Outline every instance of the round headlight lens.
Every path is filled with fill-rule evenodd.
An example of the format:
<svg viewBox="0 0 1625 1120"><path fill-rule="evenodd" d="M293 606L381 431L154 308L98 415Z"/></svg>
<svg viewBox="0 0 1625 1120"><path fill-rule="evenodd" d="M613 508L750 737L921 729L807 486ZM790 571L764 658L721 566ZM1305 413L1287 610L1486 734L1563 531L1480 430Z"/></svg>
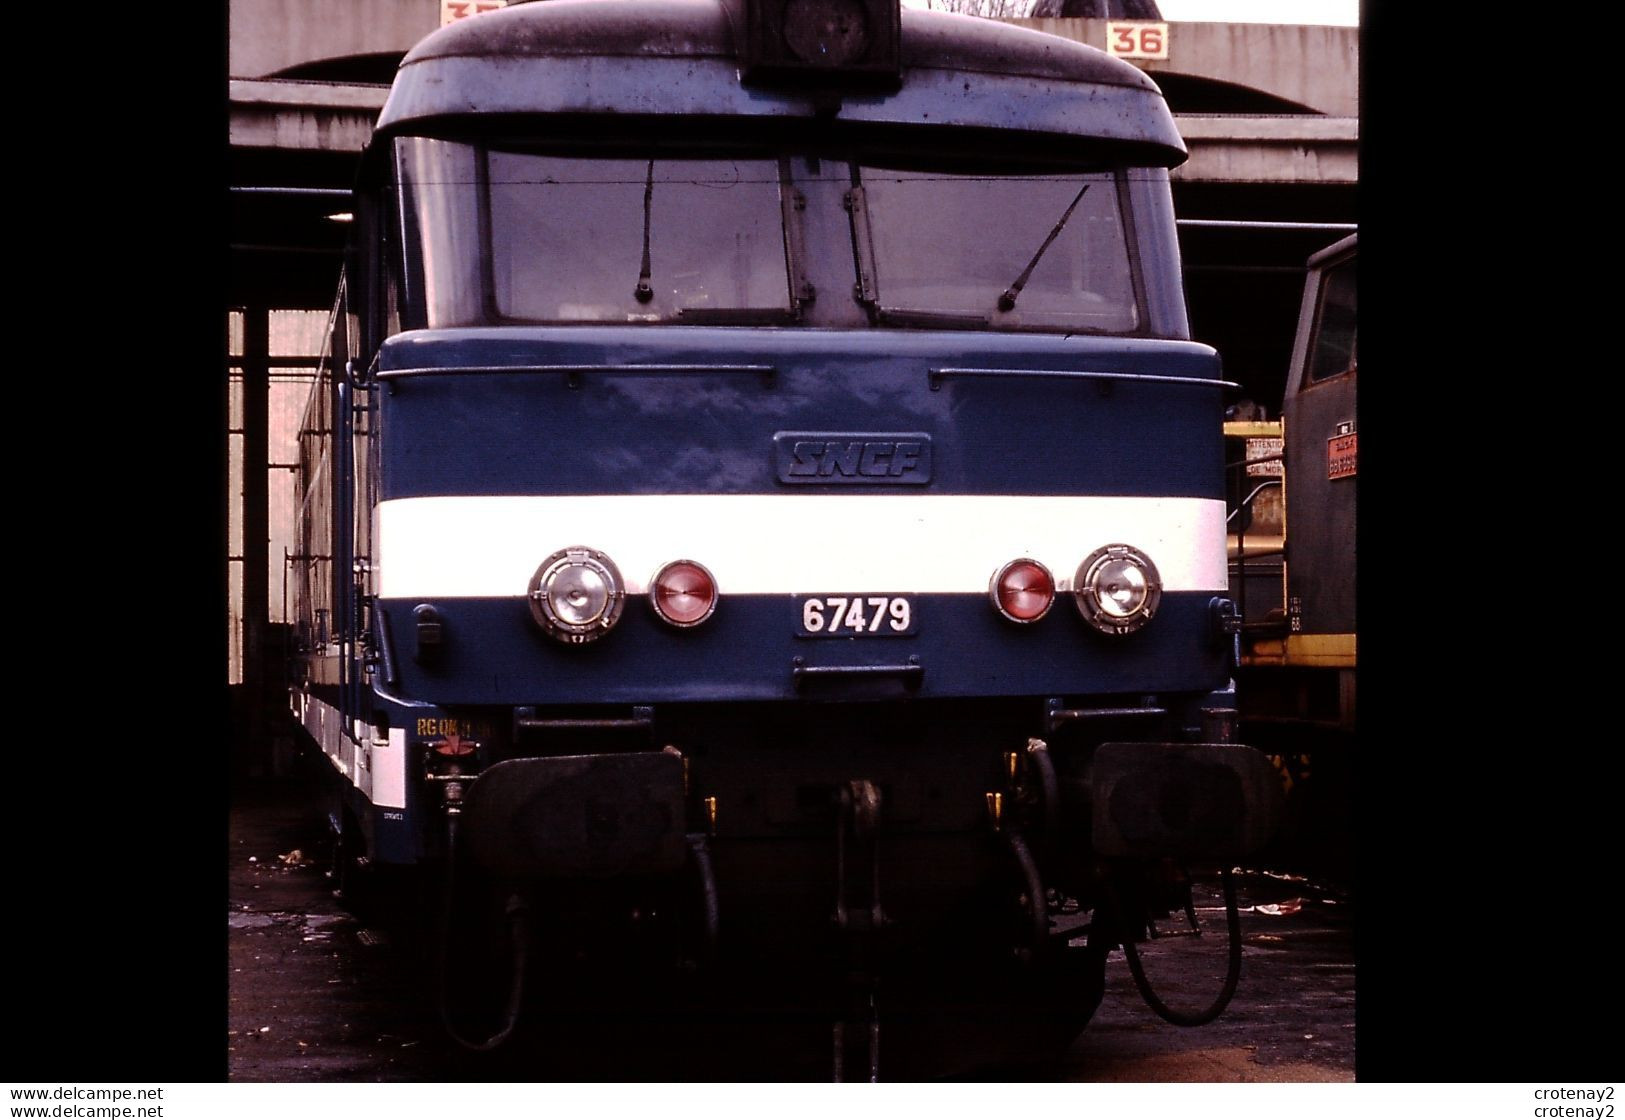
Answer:
<svg viewBox="0 0 1625 1120"><path fill-rule="evenodd" d="M571 644L580 644L600 637L618 622L624 603L624 584L613 562L603 552L580 546L560 550L549 556L538 569L529 586L530 609L535 622L552 637Z"/></svg>
<svg viewBox="0 0 1625 1120"><path fill-rule="evenodd" d="M550 612L567 624L573 626L588 626L602 616L611 599L611 588L606 578L594 568L577 564L560 571L549 583L546 592Z"/></svg>
<svg viewBox="0 0 1625 1120"><path fill-rule="evenodd" d="M998 569L990 583L989 594L994 607L1005 618L1020 623L1036 622L1047 613L1054 601L1055 587L1052 575L1043 564L1029 558L1021 558L1010 562Z"/></svg>
<svg viewBox="0 0 1625 1120"><path fill-rule="evenodd" d="M1154 564L1144 553L1128 545L1113 544L1094 551L1079 567L1073 583L1075 601L1084 619L1104 634L1127 634L1140 629L1153 617L1160 601L1161 588L1160 577Z"/></svg>
<svg viewBox="0 0 1625 1120"><path fill-rule="evenodd" d="M692 627L704 621L714 612L718 598L715 580L703 565L689 560L678 560L664 566L656 574L650 584L650 600L656 613L663 621L678 627Z"/></svg>

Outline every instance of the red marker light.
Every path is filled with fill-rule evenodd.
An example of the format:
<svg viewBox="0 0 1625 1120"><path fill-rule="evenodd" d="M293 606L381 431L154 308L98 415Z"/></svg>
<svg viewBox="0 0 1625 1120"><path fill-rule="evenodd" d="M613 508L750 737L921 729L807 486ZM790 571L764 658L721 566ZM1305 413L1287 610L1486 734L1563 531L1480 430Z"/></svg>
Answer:
<svg viewBox="0 0 1625 1120"><path fill-rule="evenodd" d="M678 560L663 566L651 581L650 600L657 614L663 621L678 627L692 627L706 620L714 611L718 598L715 580L704 566L692 561Z"/></svg>
<svg viewBox="0 0 1625 1120"><path fill-rule="evenodd" d="M1024 558L1009 562L996 572L990 584L990 598L996 610L1006 618L1019 623L1035 622L1046 614L1054 602L1055 586L1053 578L1047 568L1035 560Z"/></svg>

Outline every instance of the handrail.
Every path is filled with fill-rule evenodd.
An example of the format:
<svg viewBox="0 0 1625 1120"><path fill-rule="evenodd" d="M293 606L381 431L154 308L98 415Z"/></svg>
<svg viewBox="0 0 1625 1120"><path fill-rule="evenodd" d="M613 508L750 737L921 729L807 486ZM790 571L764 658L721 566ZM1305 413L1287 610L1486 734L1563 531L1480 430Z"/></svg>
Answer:
<svg viewBox="0 0 1625 1120"><path fill-rule="evenodd" d="M1142 374L1111 371L1050 369L1036 368L936 367L928 369L928 387L933 391L939 391L943 380L950 377L1038 377L1177 384L1238 389L1239 383L1220 379L1157 374Z"/></svg>
<svg viewBox="0 0 1625 1120"><path fill-rule="evenodd" d="M608 376L727 374L734 373L754 375L762 379L764 386L772 388L777 372L777 366L762 364L696 363L692 364L620 364L565 363L561 364L530 364L424 367L379 370L375 376L378 381L389 382L409 378L437 375L487 374L564 374L569 388L580 388L582 375Z"/></svg>
<svg viewBox="0 0 1625 1120"><path fill-rule="evenodd" d="M1246 519L1237 523L1237 549L1236 554L1237 576L1237 605L1243 628L1247 619L1246 606L1247 592L1245 536ZM1269 478L1258 484L1227 516L1226 522L1227 526L1240 514L1251 506L1255 498L1267 488L1283 486L1282 478ZM1255 460L1244 460L1231 466L1244 466L1254 462L1265 462L1284 458L1280 453ZM1284 555L1284 548L1277 550L1268 550L1257 555L1268 555L1278 551Z"/></svg>
<svg viewBox="0 0 1625 1120"><path fill-rule="evenodd" d="M1268 488L1282 485L1281 479L1268 479L1261 483L1227 515L1226 521L1227 525L1232 521L1245 509L1250 506L1259 493ZM1244 532L1244 528L1238 530L1238 537ZM1241 546L1238 538L1238 550Z"/></svg>
<svg viewBox="0 0 1625 1120"><path fill-rule="evenodd" d="M799 692L807 683L820 678L830 680L853 679L898 678L907 690L916 691L923 681L925 670L918 656L914 654L903 664L877 665L808 665L802 657L792 657L792 683Z"/></svg>

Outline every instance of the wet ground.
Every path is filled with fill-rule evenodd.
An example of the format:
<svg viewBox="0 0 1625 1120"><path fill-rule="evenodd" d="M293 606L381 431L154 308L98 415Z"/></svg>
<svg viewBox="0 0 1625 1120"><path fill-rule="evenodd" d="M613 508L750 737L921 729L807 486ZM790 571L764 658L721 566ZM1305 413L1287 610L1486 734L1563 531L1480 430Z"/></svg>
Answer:
<svg viewBox="0 0 1625 1120"><path fill-rule="evenodd" d="M1200 1081L1223 1082L1353 1081L1355 1048L1353 902L1346 892L1332 885L1256 871L1237 880L1243 947L1241 979L1231 1004L1219 1018L1206 1026L1183 1028L1164 1023L1144 1004L1120 951L1109 960L1107 993L1098 1012L1069 1053L1063 1077L1075 1081ZM1140 946L1145 970L1153 989L1176 1011L1194 1011L1205 1007L1223 983L1223 953L1173 942ZM1218 920L1223 901L1214 893L1198 915L1204 925ZM1179 960L1182 955L1198 957L1194 967Z"/></svg>
<svg viewBox="0 0 1625 1120"><path fill-rule="evenodd" d="M446 1042L425 997L424 965L379 912L352 913L334 899L325 871L325 829L318 800L301 780L243 785L231 812L230 848L228 1074L232 1081L697 1080L727 1081L796 1080L827 1076L828 1026L785 1018L768 1023L731 1021L701 1044L691 1024L623 1004L590 1023L573 1022L561 1036L528 1029L496 1055L471 1055ZM1335 884L1252 867L1237 879L1243 946L1242 978L1229 1010L1207 1027L1180 1028L1161 1021L1143 1004L1120 950L1109 960L1106 995L1093 1021L1057 1067L981 1067L960 1075L996 1080L1115 1081L1352 1081L1355 1073L1353 899ZM1193 1011L1209 1003L1223 982L1222 900L1215 889L1197 898L1199 920L1219 925L1219 937L1159 939L1141 950L1153 989L1175 1010Z"/></svg>

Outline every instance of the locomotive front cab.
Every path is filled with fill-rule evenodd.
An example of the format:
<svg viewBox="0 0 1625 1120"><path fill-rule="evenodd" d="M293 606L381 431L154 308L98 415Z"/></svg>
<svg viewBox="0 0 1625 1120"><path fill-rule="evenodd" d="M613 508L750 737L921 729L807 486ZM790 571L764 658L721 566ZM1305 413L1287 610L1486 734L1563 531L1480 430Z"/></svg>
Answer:
<svg viewBox="0 0 1625 1120"><path fill-rule="evenodd" d="M604 5L557 0L482 16L434 34L406 57L371 150L363 313L378 344L347 385L356 596L369 622L358 648L359 711L404 802L389 825L395 859L466 862L495 889L568 895L589 944L605 945L604 925L674 897L672 943L690 963L810 956L850 971L964 972L967 946L1040 977L1087 975L1059 996L1080 1027L1097 1001L1106 947L1143 935L1146 914L1166 907L1167 860L1231 858L1258 845L1273 825L1273 778L1261 755L1233 742L1235 621L1226 588L1219 359L1187 334L1167 170L1185 155L1161 96L1142 74L1087 47L977 20L904 11L897 86L752 70L741 83L738 12L710 0ZM1096 918L1080 932L1057 921L1063 902Z"/></svg>

